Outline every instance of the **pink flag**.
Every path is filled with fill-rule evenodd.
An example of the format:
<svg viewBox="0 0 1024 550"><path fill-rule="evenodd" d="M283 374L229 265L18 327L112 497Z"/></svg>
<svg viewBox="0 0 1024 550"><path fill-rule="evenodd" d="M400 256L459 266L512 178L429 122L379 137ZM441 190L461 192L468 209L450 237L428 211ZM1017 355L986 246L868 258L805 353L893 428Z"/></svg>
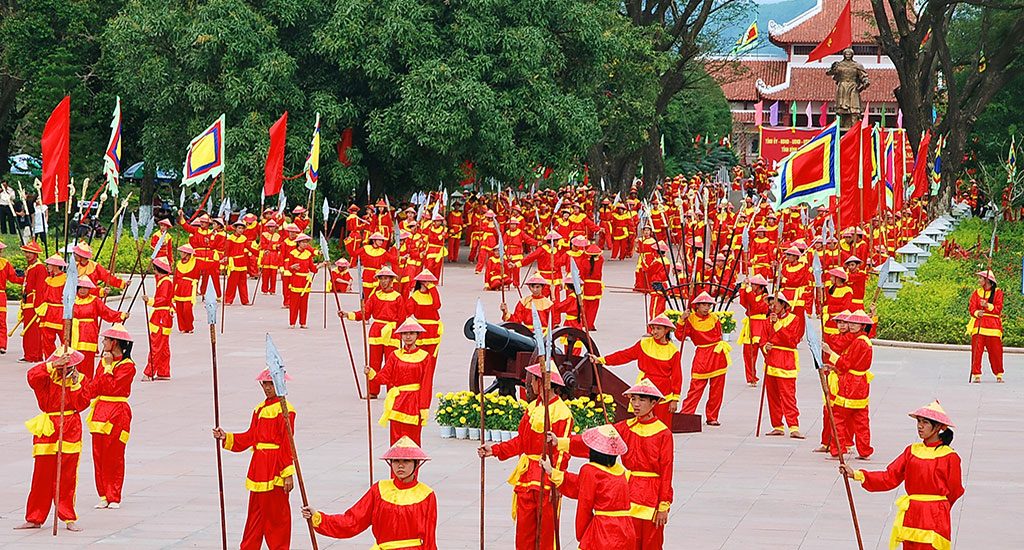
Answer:
<svg viewBox="0 0 1024 550"><path fill-rule="evenodd" d="M903 115L902 110L898 108L897 117L897 125L898 129L903 127Z"/></svg>
<svg viewBox="0 0 1024 550"><path fill-rule="evenodd" d="M828 125L828 109L829 103L826 101L821 105L820 110L818 125L820 127L824 127Z"/></svg>
<svg viewBox="0 0 1024 550"><path fill-rule="evenodd" d="M862 126L866 127L870 125L869 119L870 115L870 102L865 102L863 107Z"/></svg>
<svg viewBox="0 0 1024 550"><path fill-rule="evenodd" d="M807 127L809 128L814 126L812 115L812 108L811 106L812 102L808 100L805 112L806 117L807 121Z"/></svg>
<svg viewBox="0 0 1024 550"><path fill-rule="evenodd" d="M754 119L754 125L759 128L763 122L763 101L758 101L755 106Z"/></svg>

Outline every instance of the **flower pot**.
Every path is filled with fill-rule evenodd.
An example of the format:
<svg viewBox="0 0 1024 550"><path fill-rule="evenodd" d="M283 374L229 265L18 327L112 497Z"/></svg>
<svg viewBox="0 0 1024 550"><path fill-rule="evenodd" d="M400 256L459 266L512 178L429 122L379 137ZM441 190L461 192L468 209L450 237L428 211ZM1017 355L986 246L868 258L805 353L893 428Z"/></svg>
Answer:
<svg viewBox="0 0 1024 550"><path fill-rule="evenodd" d="M445 426L441 425L443 426L439 426L439 430L441 438L455 438L455 428L451 426Z"/></svg>
<svg viewBox="0 0 1024 550"><path fill-rule="evenodd" d="M516 432L515 431L507 430L503 430L502 433L502 441L508 441L514 438L516 434Z"/></svg>
<svg viewBox="0 0 1024 550"><path fill-rule="evenodd" d="M493 441L493 430L489 429L485 429L484 432L484 441Z"/></svg>
<svg viewBox="0 0 1024 550"><path fill-rule="evenodd" d="M454 434L457 439L467 439L468 435L468 427L454 427Z"/></svg>
<svg viewBox="0 0 1024 550"><path fill-rule="evenodd" d="M733 339L733 334L734 333L730 332L728 333L724 333L723 336L723 340L727 342L731 342Z"/></svg>
<svg viewBox="0 0 1024 550"><path fill-rule="evenodd" d="M467 438L471 440L479 440L480 436L480 428L467 428L468 432Z"/></svg>

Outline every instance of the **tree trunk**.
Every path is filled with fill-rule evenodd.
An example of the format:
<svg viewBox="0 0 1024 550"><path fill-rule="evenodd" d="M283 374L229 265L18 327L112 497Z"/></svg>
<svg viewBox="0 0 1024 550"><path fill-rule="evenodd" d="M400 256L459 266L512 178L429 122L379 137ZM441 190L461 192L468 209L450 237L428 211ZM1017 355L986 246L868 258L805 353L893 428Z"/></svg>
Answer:
<svg viewBox="0 0 1024 550"><path fill-rule="evenodd" d="M648 130L648 142L641 150L641 154L643 161L643 179L646 187L652 188L663 180L665 176L665 167L661 149L661 136L660 129L656 123Z"/></svg>
<svg viewBox="0 0 1024 550"><path fill-rule="evenodd" d="M21 87L22 81L11 76L0 75L0 161L0 165L6 173L6 160L10 155L10 149L16 125L17 114L15 109L17 92Z"/></svg>

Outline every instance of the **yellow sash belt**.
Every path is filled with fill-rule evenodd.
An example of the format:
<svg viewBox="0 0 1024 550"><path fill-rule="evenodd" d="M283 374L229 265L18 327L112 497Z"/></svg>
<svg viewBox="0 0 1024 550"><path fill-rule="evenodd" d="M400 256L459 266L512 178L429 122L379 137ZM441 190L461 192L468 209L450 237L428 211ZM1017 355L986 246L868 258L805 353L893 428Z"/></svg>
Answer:
<svg viewBox="0 0 1024 550"><path fill-rule="evenodd" d="M420 422L420 416L415 416L393 410L396 398L402 392L411 392L420 390L420 383L397 386L393 386L388 389L385 399L383 408L383 412L378 422L382 426L386 426L388 421L392 419L407 424L418 425Z"/></svg>
<svg viewBox="0 0 1024 550"><path fill-rule="evenodd" d="M895 550L904 541L931 544L935 550L950 550L950 541L933 530L905 527L903 523L905 518L905 514L912 501L923 502L935 502L946 501L948 497L941 495L912 494L902 496L895 501L897 511L890 540L890 550Z"/></svg>
<svg viewBox="0 0 1024 550"><path fill-rule="evenodd" d="M422 546L423 541L420 539L406 539L402 540L390 541L382 543L378 543L371 547L371 550L397 550L409 548L414 548Z"/></svg>

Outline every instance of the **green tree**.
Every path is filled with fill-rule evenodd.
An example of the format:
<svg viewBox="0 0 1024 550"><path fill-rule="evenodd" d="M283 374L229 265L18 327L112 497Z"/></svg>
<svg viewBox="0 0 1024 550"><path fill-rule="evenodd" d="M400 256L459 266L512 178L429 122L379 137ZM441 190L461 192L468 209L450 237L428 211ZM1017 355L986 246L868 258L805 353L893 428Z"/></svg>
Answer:
<svg viewBox="0 0 1024 550"><path fill-rule="evenodd" d="M736 160L730 149L719 144L717 139L730 134L732 127L732 118L728 103L720 86L704 72L689 77L695 84L676 95L669 104L660 127L664 134L665 152L665 173L669 175L702 172L710 173L722 165L732 166Z"/></svg>

